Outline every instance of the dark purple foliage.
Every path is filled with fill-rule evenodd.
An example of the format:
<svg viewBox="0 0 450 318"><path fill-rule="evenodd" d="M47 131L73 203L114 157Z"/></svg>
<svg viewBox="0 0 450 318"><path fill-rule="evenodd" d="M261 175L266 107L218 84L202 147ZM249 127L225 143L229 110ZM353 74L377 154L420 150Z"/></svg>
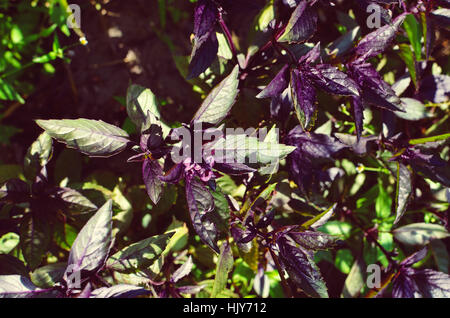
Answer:
<svg viewBox="0 0 450 318"><path fill-rule="evenodd" d="M195 9L194 34L195 36L193 49L191 55L191 59L187 78L190 79L197 77L208 68L217 56L218 46L218 41L215 32L216 23L218 11L215 4L209 0L199 0Z"/></svg>
<svg viewBox="0 0 450 318"><path fill-rule="evenodd" d="M427 253L427 248L423 248L423 249L406 258L400 265L399 271L393 281L392 296L396 298L446 298L450 297L450 275L430 269L423 269L423 270L411 268L412 264L413 265L425 257Z"/></svg>
<svg viewBox="0 0 450 318"><path fill-rule="evenodd" d="M346 147L346 146L337 140L327 135L304 132L299 125L297 127L291 130L286 140L287 144L296 146L298 148L288 156L288 162L289 172L291 177L299 186L304 191L309 192L324 176L322 172L323 165L331 161L333 156Z"/></svg>

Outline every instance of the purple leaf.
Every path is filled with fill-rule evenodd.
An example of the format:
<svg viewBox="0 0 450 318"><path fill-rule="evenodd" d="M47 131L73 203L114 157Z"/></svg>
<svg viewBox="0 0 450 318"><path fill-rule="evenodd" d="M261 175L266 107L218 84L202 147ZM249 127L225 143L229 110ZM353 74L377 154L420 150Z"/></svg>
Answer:
<svg viewBox="0 0 450 318"><path fill-rule="evenodd" d="M363 38L358 44L356 48L356 53L361 56L364 55L366 59L376 56L381 53L385 51L392 43L399 28L403 22L406 16L404 13L393 20L392 24L388 24L370 33Z"/></svg>
<svg viewBox="0 0 450 318"><path fill-rule="evenodd" d="M72 281L71 277L78 272L84 272L93 273L103 266L109 253L112 240L112 200L109 200L92 216L78 234L73 244L69 255L68 266L64 275L64 279L67 283L69 289L75 287L71 285Z"/></svg>
<svg viewBox="0 0 450 318"><path fill-rule="evenodd" d="M393 282L392 297L397 298L414 298L417 294L417 289L418 289L413 279L403 273L400 273L397 278Z"/></svg>
<svg viewBox="0 0 450 318"><path fill-rule="evenodd" d="M217 56L218 48L218 41L215 32L215 28L217 16L217 9L214 3L209 0L200 0L195 8L194 19L194 44L191 57L187 79L191 79L198 76L208 68Z"/></svg>
<svg viewBox="0 0 450 318"><path fill-rule="evenodd" d="M414 253L406 258L401 262L401 266L404 267L410 267L424 258L427 254L427 247L425 247L423 248L417 252Z"/></svg>
<svg viewBox="0 0 450 318"><path fill-rule="evenodd" d="M145 153L140 153L136 155L135 155L132 156L127 159L128 164L129 163L134 162L143 162L145 158L148 155Z"/></svg>
<svg viewBox="0 0 450 318"><path fill-rule="evenodd" d="M257 95L256 98L274 98L278 96L288 87L289 81L289 65L287 64L282 67L282 68L279 72L274 78L266 87L266 88Z"/></svg>
<svg viewBox="0 0 450 318"><path fill-rule="evenodd" d="M446 75L429 75L431 76L424 77L421 82L419 93L420 97L424 100L428 100L434 103L444 103L449 101L450 93L450 76Z"/></svg>
<svg viewBox="0 0 450 318"><path fill-rule="evenodd" d="M34 269L38 267L42 261L42 259L48 250L49 245L51 241L52 229L48 221L44 219L35 213L26 213L21 222L19 231L20 233L20 245L23 256L28 266L32 269Z"/></svg>
<svg viewBox="0 0 450 318"><path fill-rule="evenodd" d="M256 229L252 227L248 227L247 229L242 232L241 236L237 242L239 244L245 244L250 242L255 238L257 234Z"/></svg>
<svg viewBox="0 0 450 318"><path fill-rule="evenodd" d="M157 149L162 146L163 142L163 132L160 123L157 124L151 123L149 127L142 134L140 140L140 144L141 150L145 152L151 150ZM154 117L149 111L147 119L148 118L153 117L154 119Z"/></svg>
<svg viewBox="0 0 450 318"><path fill-rule="evenodd" d="M298 148L290 155L300 152L312 158L318 159L322 158L327 159L338 152L346 148L347 146L343 144L336 139L330 136L324 134L308 133L303 132L299 126L297 126L289 132L288 137L288 144L296 146Z"/></svg>
<svg viewBox="0 0 450 318"><path fill-rule="evenodd" d="M399 3L399 0L360 0L362 1L358 1L358 3L366 13L379 12L381 16L382 21L386 24L390 24L392 23L392 19L390 15L388 10L377 4L375 3L388 4L395 3ZM371 5L370 9L368 6Z"/></svg>
<svg viewBox="0 0 450 318"><path fill-rule="evenodd" d="M242 163L215 163L214 168L215 169L226 174L231 175L239 175L251 173L256 171L256 169L250 167Z"/></svg>
<svg viewBox="0 0 450 318"><path fill-rule="evenodd" d="M270 290L270 282L269 278L265 274L263 266L259 265L261 266L258 266L258 271L256 275L255 276L253 287L255 291L259 296L263 298L267 298L269 296Z"/></svg>
<svg viewBox="0 0 450 318"><path fill-rule="evenodd" d="M150 198L155 205L159 202L162 192L162 182L159 177L162 175L162 169L159 163L155 160L145 159L142 168L142 172L143 180L145 184L147 192Z"/></svg>
<svg viewBox="0 0 450 318"><path fill-rule="evenodd" d="M217 15L217 9L215 5L212 1L208 0L199 0L195 9L194 16L194 34L197 38L201 39L208 36L213 30L216 23Z"/></svg>
<svg viewBox="0 0 450 318"><path fill-rule="evenodd" d="M316 92L310 81L304 75L304 74L297 69L291 70L291 82L290 82L295 111L299 120L301 124L304 129L308 129L312 125L316 110L315 100L316 98Z"/></svg>
<svg viewBox="0 0 450 318"><path fill-rule="evenodd" d="M54 189L54 198L61 201L63 205L63 207L74 214L81 214L91 212L96 210L99 208L79 192L70 188L64 188L66 187L58 188L60 187Z"/></svg>
<svg viewBox="0 0 450 318"><path fill-rule="evenodd" d="M397 182L395 202L396 202L396 218L394 224L398 223L405 212L412 189L412 185L411 174L406 166L398 162L397 169Z"/></svg>
<svg viewBox="0 0 450 318"><path fill-rule="evenodd" d="M401 268L400 272L394 280L393 285L392 296L395 298L450 298L450 275L430 269L418 270L410 268Z"/></svg>
<svg viewBox="0 0 450 318"><path fill-rule="evenodd" d="M409 163L414 171L423 173L426 177L436 182L438 182L446 186L446 187L450 187L450 171L448 163L440 158L440 156L436 154L427 154L416 148L407 148L400 157L403 161Z"/></svg>
<svg viewBox="0 0 450 318"><path fill-rule="evenodd" d="M344 73L340 71L335 67L325 64L320 64L310 69L308 76L313 82L317 86L327 92L332 94L348 96L359 96L359 86L349 77Z"/></svg>
<svg viewBox="0 0 450 318"><path fill-rule="evenodd" d="M286 143L298 147L288 157L287 163L289 168L289 172L291 177L303 191L309 189L320 180L322 169L322 165L331 161L333 156L347 146L333 138L324 134L304 133L300 126L297 126L288 133Z"/></svg>
<svg viewBox="0 0 450 318"><path fill-rule="evenodd" d="M193 257L189 256L187 261L174 272L170 280L174 283L178 282L181 279L188 275L191 271L193 266L192 258Z"/></svg>
<svg viewBox="0 0 450 318"><path fill-rule="evenodd" d="M390 86L384 81L379 73L369 64L365 63L366 64L349 64L349 73L362 89L362 101L391 111L403 111L401 101Z"/></svg>
<svg viewBox="0 0 450 318"><path fill-rule="evenodd" d="M144 295L150 294L150 291L138 286L123 284L119 284L111 287L105 287L99 288L93 291L90 298L132 298Z"/></svg>
<svg viewBox="0 0 450 318"><path fill-rule="evenodd" d="M337 245L336 244L337 238L333 236L321 232L311 231L306 231L302 232L292 232L288 234L293 240L301 246L307 249L312 250L323 250L331 248Z"/></svg>
<svg viewBox="0 0 450 318"><path fill-rule="evenodd" d="M314 63L319 58L321 53L320 46L320 42L318 42L315 46L299 59L299 64L304 64L306 65Z"/></svg>
<svg viewBox="0 0 450 318"><path fill-rule="evenodd" d="M277 244L279 248L279 259L292 280L309 296L314 297L328 298L327 288L318 268L314 262L312 254L301 247L296 247L296 243L282 235L277 241Z"/></svg>
<svg viewBox="0 0 450 318"><path fill-rule="evenodd" d="M427 253L427 248L425 247L419 251L409 256L401 262L399 272L393 282L392 296L396 298L446 298L450 297L450 276L447 274L429 269L419 270L410 267L426 257Z"/></svg>
<svg viewBox="0 0 450 318"><path fill-rule="evenodd" d="M214 201L213 197L207 188L201 181L194 177L191 179L186 179L186 196L192 223L194 229L201 239L215 251L219 254L219 249L216 241L218 233L215 224L206 217L206 214L214 210Z"/></svg>
<svg viewBox="0 0 450 318"><path fill-rule="evenodd" d="M76 298L90 298L92 293L92 284L89 282L88 282L81 292L81 293L76 296Z"/></svg>
<svg viewBox="0 0 450 318"><path fill-rule="evenodd" d="M186 286L182 286L177 288L177 290L179 293L186 294L196 294L200 292L205 286L203 285L198 286L192 285L188 285Z"/></svg>
<svg viewBox="0 0 450 318"><path fill-rule="evenodd" d="M413 277L421 293L424 298L450 298L450 276L447 274L429 269L415 271Z"/></svg>
<svg viewBox="0 0 450 318"><path fill-rule="evenodd" d="M257 228L265 228L271 224L274 219L275 215L275 209L271 209L267 214L263 215L261 219L257 222L256 227Z"/></svg>
<svg viewBox="0 0 450 318"><path fill-rule="evenodd" d="M217 56L218 48L219 47L217 37L213 31L206 40L200 42L194 38L194 47L191 56L188 73L187 80L189 80L197 77L201 74L208 69Z"/></svg>
<svg viewBox="0 0 450 318"><path fill-rule="evenodd" d="M317 14L309 5L307 1L302 1L296 8L292 14L289 20L284 32L278 40L278 41L283 42L296 42L296 43L305 41L312 37L315 32L317 28L317 21L318 19Z"/></svg>
<svg viewBox="0 0 450 318"><path fill-rule="evenodd" d="M176 184L180 181L183 176L184 169L184 165L182 164L175 164L166 174L159 176L160 180L169 183Z"/></svg>
<svg viewBox="0 0 450 318"><path fill-rule="evenodd" d="M245 231L237 225L233 224L230 228L231 235L232 235L239 249L245 253L247 253L251 250L252 246L251 240L247 242L241 242L241 240L245 235Z"/></svg>
<svg viewBox="0 0 450 318"><path fill-rule="evenodd" d="M25 182L19 179L10 179L3 184L0 188L0 201L7 201L17 203L26 202L31 193L30 192L30 186Z"/></svg>
<svg viewBox="0 0 450 318"><path fill-rule="evenodd" d="M57 291L50 289L40 289L35 286L29 279L23 276L17 275L0 275L0 298L28 298L53 297L57 297Z"/></svg>
<svg viewBox="0 0 450 318"><path fill-rule="evenodd" d="M272 99L270 106L270 112L272 117L280 121L284 121L289 115L293 107L293 103L290 90L288 86L280 95L279 95L273 98Z"/></svg>

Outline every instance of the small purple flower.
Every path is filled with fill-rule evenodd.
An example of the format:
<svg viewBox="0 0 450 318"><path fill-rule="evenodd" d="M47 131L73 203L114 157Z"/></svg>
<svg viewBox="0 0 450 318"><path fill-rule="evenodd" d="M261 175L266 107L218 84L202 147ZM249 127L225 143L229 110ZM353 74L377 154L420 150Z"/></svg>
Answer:
<svg viewBox="0 0 450 318"><path fill-rule="evenodd" d="M214 174L212 170L214 163L214 159L212 156L205 159L205 163L201 164L193 162L191 158L187 158L183 161L184 169L185 174L187 178L191 179L196 175L204 182L209 182L214 175Z"/></svg>

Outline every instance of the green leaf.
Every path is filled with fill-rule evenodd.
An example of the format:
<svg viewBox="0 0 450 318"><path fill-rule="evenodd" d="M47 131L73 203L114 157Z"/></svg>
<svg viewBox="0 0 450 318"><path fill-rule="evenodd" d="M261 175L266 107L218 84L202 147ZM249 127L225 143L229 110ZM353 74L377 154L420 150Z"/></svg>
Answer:
<svg viewBox="0 0 450 318"><path fill-rule="evenodd" d="M410 14L406 16L406 17L403 25L407 33L409 39L414 51L415 55L417 61L420 61L422 52L421 53L422 47L421 41L422 35L422 31L420 23L418 22L413 14Z"/></svg>
<svg viewBox="0 0 450 318"><path fill-rule="evenodd" d="M228 236L229 232L230 224L230 210L229 206L228 201L224 195L221 191L219 187L214 191L210 191L214 199L214 211L208 213L207 218L212 221L215 225L219 233L223 236Z"/></svg>
<svg viewBox="0 0 450 318"><path fill-rule="evenodd" d="M109 258L106 264L108 268L122 272L132 272L139 269L145 269L153 264L165 250L170 239L173 236L174 232L164 234L155 236L154 236L130 245L115 254Z"/></svg>
<svg viewBox="0 0 450 318"><path fill-rule="evenodd" d="M327 234L338 236L340 236L346 239L350 238L352 227L353 226L349 223L335 220L336 221L330 221L325 224L321 227L316 230L318 230Z"/></svg>
<svg viewBox="0 0 450 318"><path fill-rule="evenodd" d="M175 219L175 217L173 217L173 221L172 222L169 226L166 232L166 233L170 231L175 231L174 235L172 237L169 242L165 252L164 251L163 255L168 251L177 252L183 250L187 244L189 235L188 234L188 229L186 223L180 222Z"/></svg>
<svg viewBox="0 0 450 318"><path fill-rule="evenodd" d="M33 58L33 63L43 64L44 63L48 63L48 62L56 60L58 57L58 55L54 52L53 51L38 57Z"/></svg>
<svg viewBox="0 0 450 318"><path fill-rule="evenodd" d="M71 249L68 261L68 269L65 274L65 278L67 282L67 275L77 271L82 271L93 272L103 265L108 255L111 246L112 238L112 200L109 200L92 216L79 233Z"/></svg>
<svg viewBox="0 0 450 318"><path fill-rule="evenodd" d="M392 200L388 193L387 192L383 184L382 178L378 178L378 195L375 201L375 210L377 218L381 219L385 219L389 217L391 213L391 210Z"/></svg>
<svg viewBox="0 0 450 318"><path fill-rule="evenodd" d="M128 115L131 120L141 132L143 130L145 125L148 112L158 119L162 119L158 107L157 98L150 89L137 85L131 85L128 89L126 99L126 107Z"/></svg>
<svg viewBox="0 0 450 318"><path fill-rule="evenodd" d="M48 221L30 213L28 213L21 222L20 233L20 245L25 260L28 266L32 269L34 269L39 266L45 253L48 251L48 246L50 242L51 232Z"/></svg>
<svg viewBox="0 0 450 318"><path fill-rule="evenodd" d="M349 249L341 249L337 251L335 261L335 265L341 272L345 274L349 274L351 270L352 265L354 261L354 257Z"/></svg>
<svg viewBox="0 0 450 318"><path fill-rule="evenodd" d="M411 194L412 188L411 174L406 166L402 164L397 162L397 182L395 202L396 212L396 218L394 224L398 223L405 211L408 203L409 198Z"/></svg>
<svg viewBox="0 0 450 318"><path fill-rule="evenodd" d="M222 33L218 33L218 31L216 34L218 41L219 46L218 51L218 56L223 58L227 60L231 60L233 57L233 55L226 38Z"/></svg>
<svg viewBox="0 0 450 318"><path fill-rule="evenodd" d="M254 207L260 206L261 205L268 200L274 191L278 183L273 183L266 187L257 197L251 204L249 209L251 209Z"/></svg>
<svg viewBox="0 0 450 318"><path fill-rule="evenodd" d="M56 244L61 248L65 250L70 251L71 247L77 236L77 231L75 228L68 224L61 224L61 223L56 225L54 235L54 239Z"/></svg>
<svg viewBox="0 0 450 318"><path fill-rule="evenodd" d="M264 166L258 169L259 174L264 175L271 175L277 172L279 168L279 161L281 160L275 160L277 161L273 162L266 166ZM274 125L267 134L265 138L264 137L264 142L269 143L274 143L274 144L279 142L279 139L278 130L275 125Z"/></svg>
<svg viewBox="0 0 450 318"><path fill-rule="evenodd" d="M345 281L344 286L341 297L347 298L351 298L358 297L362 289L365 285L366 281L365 283L364 277L366 268L363 259L359 256L353 264L347 277Z"/></svg>
<svg viewBox="0 0 450 318"><path fill-rule="evenodd" d="M422 103L418 100L411 98L401 98L401 100L403 107L404 112L396 111L394 111L394 112L398 118L399 117L405 120L415 121L423 119L432 117L432 116L427 110L423 103Z"/></svg>
<svg viewBox="0 0 450 318"><path fill-rule="evenodd" d="M445 227L441 225L436 224L420 223L414 223L398 228L393 231L394 236L397 240L406 245L423 246L427 244L431 241L435 239L441 239L450 236Z"/></svg>
<svg viewBox="0 0 450 318"><path fill-rule="evenodd" d="M405 44L399 44L399 48L400 48L399 54L402 59L405 63L407 67L414 85L417 87L417 78L415 64L415 59L412 51L411 50L409 45Z"/></svg>
<svg viewBox="0 0 450 318"><path fill-rule="evenodd" d="M214 151L216 158L225 162L230 159L236 162L244 163L246 160L251 163L258 163L264 165L275 163L284 158L297 148L296 147L277 143L260 142L257 138L248 136L243 134L241 135L229 135L225 138L219 140L210 147Z"/></svg>
<svg viewBox="0 0 450 318"><path fill-rule="evenodd" d="M450 133L448 133L444 134L430 137L415 139L413 139L409 140L409 144L413 145L424 144L430 142L434 142L444 140L446 140L450 138Z"/></svg>
<svg viewBox="0 0 450 318"><path fill-rule="evenodd" d="M21 96L13 87L13 86L6 82L1 78L0 79L0 100L8 100L17 101L24 105L25 101Z"/></svg>
<svg viewBox="0 0 450 318"><path fill-rule="evenodd" d="M230 75L227 77L213 89L203 102L201 106L192 119L192 123L198 122L205 123L216 124L222 121L227 115L235 102L238 92L239 78L238 80L239 69L238 65L236 65Z"/></svg>
<svg viewBox="0 0 450 318"><path fill-rule="evenodd" d="M37 124L47 132L52 137L61 142L65 143L67 147L76 149L87 155L94 157L109 157L117 154L125 149L129 141L127 132L117 127L101 121L86 119L76 119L74 120L64 119L62 120L36 120Z"/></svg>
<svg viewBox="0 0 450 318"><path fill-rule="evenodd" d="M0 237L0 254L7 254L10 252L19 244L20 238L16 233L10 232L9 232Z"/></svg>
<svg viewBox="0 0 450 318"><path fill-rule="evenodd" d="M54 263L56 264L51 264L38 268L31 273L30 277L32 282L37 286L43 288L50 288L54 286L54 285L62 280L67 264L65 263Z"/></svg>
<svg viewBox="0 0 450 318"><path fill-rule="evenodd" d="M113 222L113 236L115 237L124 233L127 231L131 224L133 216L133 208L131 204L121 191L119 185L117 185L112 192L110 197L113 201L118 207L119 211L115 210L115 214L112 218Z"/></svg>
<svg viewBox="0 0 450 318"><path fill-rule="evenodd" d="M40 171L49 161L51 157L53 148L52 147L52 138L44 131L37 139L28 149L27 153L24 160L24 173L27 179L33 182L36 176Z"/></svg>
<svg viewBox="0 0 450 318"><path fill-rule="evenodd" d="M229 245L226 241L219 250L221 250L216 269L216 274L211 294L211 298L215 298L225 289L227 282L228 278L228 274L230 273L232 269L234 264L234 260L232 252Z"/></svg>
<svg viewBox="0 0 450 318"><path fill-rule="evenodd" d="M311 228L315 229L319 228L325 224L334 214L337 204L335 204L329 208L318 215L317 215L311 219L303 223L301 226L306 229Z"/></svg>
<svg viewBox="0 0 450 318"><path fill-rule="evenodd" d="M276 11L274 5L274 0L270 0L266 5L260 12L256 18L254 28L258 31L264 31L268 28L269 24L275 17Z"/></svg>

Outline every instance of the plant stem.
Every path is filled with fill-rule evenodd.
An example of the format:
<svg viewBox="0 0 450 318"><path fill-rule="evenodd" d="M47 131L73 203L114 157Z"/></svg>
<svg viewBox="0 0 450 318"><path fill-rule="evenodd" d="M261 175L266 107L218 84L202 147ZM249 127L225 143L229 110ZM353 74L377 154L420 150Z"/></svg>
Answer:
<svg viewBox="0 0 450 318"><path fill-rule="evenodd" d="M21 68L2 74L0 77L2 79L14 74L15 74L32 66L36 63L33 62L29 62L21 67Z"/></svg>
<svg viewBox="0 0 450 318"><path fill-rule="evenodd" d="M219 22L223 31L224 32L231 50L234 58L235 57L236 59L236 50L233 42L231 33L228 28L223 18L223 10L221 9L219 9Z"/></svg>

